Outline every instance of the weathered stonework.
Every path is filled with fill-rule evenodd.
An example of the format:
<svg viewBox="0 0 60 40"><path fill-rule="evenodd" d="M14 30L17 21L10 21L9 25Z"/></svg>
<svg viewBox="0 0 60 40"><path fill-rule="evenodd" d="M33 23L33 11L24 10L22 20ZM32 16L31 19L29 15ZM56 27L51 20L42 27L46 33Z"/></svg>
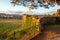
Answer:
<svg viewBox="0 0 60 40"><path fill-rule="evenodd" d="M60 10L59 8L55 14L55 16L60 16Z"/></svg>

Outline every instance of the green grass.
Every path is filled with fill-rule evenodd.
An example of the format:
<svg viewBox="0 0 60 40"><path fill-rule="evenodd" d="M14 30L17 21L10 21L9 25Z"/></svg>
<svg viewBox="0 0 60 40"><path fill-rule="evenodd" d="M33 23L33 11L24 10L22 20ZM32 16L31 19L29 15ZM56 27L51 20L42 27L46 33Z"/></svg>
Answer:
<svg viewBox="0 0 60 40"><path fill-rule="evenodd" d="M1 40L5 40L8 36L8 33L14 30L15 30L20 27L20 24L16 24L10 23L0 23L0 38Z"/></svg>
<svg viewBox="0 0 60 40"><path fill-rule="evenodd" d="M20 25L19 24L15 24L7 23L0 23L0 33L2 31L3 32L8 31L9 32L20 27Z"/></svg>
<svg viewBox="0 0 60 40"><path fill-rule="evenodd" d="M36 26L35 23L32 22L32 18L30 17L28 17L26 21L26 23L21 23L22 20L16 19L0 19L0 39L3 40L18 40L22 38L23 36L28 35L32 35L33 33L33 35L39 31L36 30Z"/></svg>

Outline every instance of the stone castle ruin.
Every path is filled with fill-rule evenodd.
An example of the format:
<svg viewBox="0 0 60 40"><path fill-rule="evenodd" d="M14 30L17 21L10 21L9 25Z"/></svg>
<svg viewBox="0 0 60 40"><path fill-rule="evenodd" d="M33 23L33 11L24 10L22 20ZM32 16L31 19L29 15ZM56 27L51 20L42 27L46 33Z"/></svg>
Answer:
<svg viewBox="0 0 60 40"><path fill-rule="evenodd" d="M55 16L60 16L60 10L59 8L55 14Z"/></svg>
<svg viewBox="0 0 60 40"><path fill-rule="evenodd" d="M50 16L41 16L43 17L34 15L23 14L22 19L25 24L27 18L30 17L32 17L34 23L35 21L37 26L37 27L42 25L43 26L49 22L50 23L56 23L57 21L60 22L60 9L58 9L56 13L54 15Z"/></svg>
<svg viewBox="0 0 60 40"><path fill-rule="evenodd" d="M33 15L23 14L22 18L23 22L24 23L25 23L27 18L31 17L33 22L35 22L36 23L37 31L41 32L40 33L44 32L44 30L48 27L45 25L49 25L53 24L51 25L55 24L55 25L59 24L60 26L60 9L58 9L56 13L54 15L48 16L41 16ZM39 36L41 35L36 35ZM35 39L34 37L33 39Z"/></svg>
<svg viewBox="0 0 60 40"><path fill-rule="evenodd" d="M40 20L40 17L39 16L31 15L23 14L22 19L23 23L25 23L27 18L31 17L32 21L33 22L34 22L36 26L38 31L39 31L39 27L38 27L40 23L39 24Z"/></svg>

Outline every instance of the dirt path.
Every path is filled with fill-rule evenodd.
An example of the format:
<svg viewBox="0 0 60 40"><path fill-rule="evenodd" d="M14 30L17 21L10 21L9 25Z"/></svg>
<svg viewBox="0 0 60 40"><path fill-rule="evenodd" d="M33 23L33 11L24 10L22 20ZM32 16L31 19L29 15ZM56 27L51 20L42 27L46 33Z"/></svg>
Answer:
<svg viewBox="0 0 60 40"><path fill-rule="evenodd" d="M52 25L50 26L45 28L44 32L41 34L40 34L30 40L59 40L60 40L60 35L56 35L59 34L60 34L60 25ZM56 36L58 37L55 37ZM53 38L54 38L55 39L53 39Z"/></svg>

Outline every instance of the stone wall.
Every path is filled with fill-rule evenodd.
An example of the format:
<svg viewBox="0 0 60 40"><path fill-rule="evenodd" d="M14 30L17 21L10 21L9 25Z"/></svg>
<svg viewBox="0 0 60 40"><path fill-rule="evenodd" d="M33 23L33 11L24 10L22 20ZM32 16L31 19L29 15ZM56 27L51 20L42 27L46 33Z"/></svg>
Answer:
<svg viewBox="0 0 60 40"><path fill-rule="evenodd" d="M40 23L42 24L46 24L47 22L51 22L52 23L56 22L56 18L54 17L43 17L42 19L41 17Z"/></svg>
<svg viewBox="0 0 60 40"><path fill-rule="evenodd" d="M60 17L44 17L40 19L40 26L39 26L41 31L44 31L46 27L46 26L52 24L50 25L57 24L57 23L60 24L58 22L60 22Z"/></svg>

